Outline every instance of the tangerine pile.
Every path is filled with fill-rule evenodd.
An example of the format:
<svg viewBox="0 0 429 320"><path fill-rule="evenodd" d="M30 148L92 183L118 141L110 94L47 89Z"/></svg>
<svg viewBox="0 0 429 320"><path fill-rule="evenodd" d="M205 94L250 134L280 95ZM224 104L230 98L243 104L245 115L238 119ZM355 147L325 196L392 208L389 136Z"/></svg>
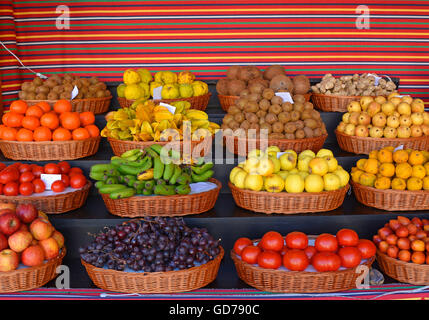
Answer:
<svg viewBox="0 0 429 320"><path fill-rule="evenodd" d="M58 141L81 140L99 136L99 128L94 124L95 120L94 113L90 111L80 112L72 112L72 106L69 100L58 100L52 108L45 100L29 107L26 102L21 100L15 100L10 106L10 110L4 113L0 127L0 139L12 141Z"/></svg>

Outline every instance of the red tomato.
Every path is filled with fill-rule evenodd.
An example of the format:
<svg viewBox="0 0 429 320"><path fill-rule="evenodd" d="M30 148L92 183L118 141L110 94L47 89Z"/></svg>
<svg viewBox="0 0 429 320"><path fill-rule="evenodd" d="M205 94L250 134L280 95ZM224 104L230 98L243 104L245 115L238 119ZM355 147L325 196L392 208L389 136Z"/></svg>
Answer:
<svg viewBox="0 0 429 320"><path fill-rule="evenodd" d="M304 250L308 245L308 238L306 234L302 232L298 232L296 231L290 233L286 235L285 239L286 243L286 246L291 249L297 249Z"/></svg>
<svg viewBox="0 0 429 320"><path fill-rule="evenodd" d="M46 173L44 172L44 168L41 166L36 165L36 166L33 167L32 170L33 173L36 178L39 178L41 174L42 174Z"/></svg>
<svg viewBox="0 0 429 320"><path fill-rule="evenodd" d="M31 171L31 165L29 164L21 164L18 168L18 169L21 174L25 172Z"/></svg>
<svg viewBox="0 0 429 320"><path fill-rule="evenodd" d="M87 181L86 177L82 174L75 174L71 176L70 177L70 186L73 188L78 189L84 187L87 182Z"/></svg>
<svg viewBox="0 0 429 320"><path fill-rule="evenodd" d="M317 252L316 248L313 246L308 246L308 247L304 249L304 251L306 254L309 260L311 261L312 258Z"/></svg>
<svg viewBox="0 0 429 320"><path fill-rule="evenodd" d="M277 269L281 266L282 262L282 259L280 254L276 252L272 251L265 251L260 253L257 259L257 262L260 267L268 269Z"/></svg>
<svg viewBox="0 0 429 320"><path fill-rule="evenodd" d="M19 185L19 193L24 196L28 196L34 193L34 187L32 183L30 182L24 182Z"/></svg>
<svg viewBox="0 0 429 320"><path fill-rule="evenodd" d="M283 265L288 269L292 271L304 271L307 267L309 264L309 259L306 254L303 250L293 249L287 251L283 257Z"/></svg>
<svg viewBox="0 0 429 320"><path fill-rule="evenodd" d="M336 254L332 252L318 252L313 256L312 260L312 264L316 271L321 272L335 271L339 269L341 265L341 258Z"/></svg>
<svg viewBox="0 0 429 320"><path fill-rule="evenodd" d="M382 240L386 240L387 236L393 233L393 231L388 227L383 227L378 230L378 234L379 236Z"/></svg>
<svg viewBox="0 0 429 320"><path fill-rule="evenodd" d="M280 252L281 255L283 256L288 250L287 246L284 246L282 250Z"/></svg>
<svg viewBox="0 0 429 320"><path fill-rule="evenodd" d="M82 169L81 169L77 167L74 167L70 169L69 173L68 173L70 177L75 174L83 174L83 173Z"/></svg>
<svg viewBox="0 0 429 320"><path fill-rule="evenodd" d="M362 256L362 259L368 259L374 256L376 252L376 247L372 241L365 239L360 239L357 247L359 250Z"/></svg>
<svg viewBox="0 0 429 320"><path fill-rule="evenodd" d="M5 164L1 162L0 163L0 171L7 167L6 164Z"/></svg>
<svg viewBox="0 0 429 320"><path fill-rule="evenodd" d="M45 191L46 187L44 182L40 179L34 179L32 182L34 186L34 192L37 193L41 193Z"/></svg>
<svg viewBox="0 0 429 320"><path fill-rule="evenodd" d="M54 163L49 163L44 166L44 172L47 174L60 174L61 172L61 171L58 165Z"/></svg>
<svg viewBox="0 0 429 320"><path fill-rule="evenodd" d="M29 182L33 181L35 177L33 173L30 171L26 171L28 172L25 172L20 175L19 182L22 183Z"/></svg>
<svg viewBox="0 0 429 320"><path fill-rule="evenodd" d="M64 183L65 187L71 186L70 185L70 177L66 174L61 174L61 181Z"/></svg>
<svg viewBox="0 0 429 320"><path fill-rule="evenodd" d="M0 184L0 194L3 194L3 184Z"/></svg>
<svg viewBox="0 0 429 320"><path fill-rule="evenodd" d="M357 233L353 230L349 229L342 229L337 232L336 237L339 245L344 247L357 246L359 242L359 237Z"/></svg>
<svg viewBox="0 0 429 320"><path fill-rule="evenodd" d="M69 163L65 161L62 161L57 164L59 167L61 171L61 173L66 174L68 174L70 171L71 167Z"/></svg>
<svg viewBox="0 0 429 320"><path fill-rule="evenodd" d="M336 252L338 248L338 242L335 236L334 236L330 234L320 234L316 239L315 243L315 247L318 252Z"/></svg>
<svg viewBox="0 0 429 320"><path fill-rule="evenodd" d="M242 251L241 256L242 260L250 264L256 264L258 259L259 254L263 251L259 248L259 247L251 245L250 246L246 246Z"/></svg>
<svg viewBox="0 0 429 320"><path fill-rule="evenodd" d="M399 238L396 245L397 245L400 250L409 250L411 246L411 241L407 238Z"/></svg>
<svg viewBox="0 0 429 320"><path fill-rule="evenodd" d="M356 247L344 247L339 249L338 254L340 256L341 260L341 265L346 268L353 268L360 264L362 257L360 250Z"/></svg>
<svg viewBox="0 0 429 320"><path fill-rule="evenodd" d="M0 183L2 184L6 184L6 183L19 180L19 175L20 175L18 170L17 167L12 165L4 169L0 172Z"/></svg>
<svg viewBox="0 0 429 320"><path fill-rule="evenodd" d="M395 233L399 238L403 238L408 237L409 233L408 228L406 226L402 226L402 224L395 232Z"/></svg>
<svg viewBox="0 0 429 320"><path fill-rule="evenodd" d="M265 233L260 242L261 246L264 250L281 251L284 245L284 240L280 233L274 231L270 231L266 233ZM72 177L72 181L73 179L75 177Z"/></svg>
<svg viewBox="0 0 429 320"><path fill-rule="evenodd" d="M19 192L19 187L17 182L13 182L13 181L5 184L3 188L3 194L7 196L17 196Z"/></svg>
<svg viewBox="0 0 429 320"><path fill-rule="evenodd" d="M54 192L60 192L64 191L66 187L65 188L65 184L60 180L56 180L58 181L54 181L51 186L51 190Z"/></svg>
<svg viewBox="0 0 429 320"><path fill-rule="evenodd" d="M399 251L398 247L390 245L389 246L386 252L389 257L396 259L398 255Z"/></svg>
<svg viewBox="0 0 429 320"><path fill-rule="evenodd" d="M234 248L233 248L235 253L239 255L241 255L241 254L243 250L246 246L253 245L252 241L248 238L243 237L238 239L237 239L235 243L234 244Z"/></svg>
<svg viewBox="0 0 429 320"><path fill-rule="evenodd" d="M400 250L398 253L398 259L403 261L408 262L411 260L411 252L408 250Z"/></svg>

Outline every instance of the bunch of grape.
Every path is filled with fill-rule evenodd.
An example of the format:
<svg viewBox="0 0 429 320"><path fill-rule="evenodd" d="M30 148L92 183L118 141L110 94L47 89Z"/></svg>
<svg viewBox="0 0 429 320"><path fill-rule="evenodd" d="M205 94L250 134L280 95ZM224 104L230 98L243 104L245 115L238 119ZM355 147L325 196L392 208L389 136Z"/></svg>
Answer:
<svg viewBox="0 0 429 320"><path fill-rule="evenodd" d="M182 218L158 217L149 217L144 219L132 220L114 227L106 228L96 236L93 242L86 247L80 247L79 252L82 259L86 262L100 268L105 267L123 272L127 268L135 271L154 272L161 272L186 269L206 263L214 258L220 253L219 242L212 237L205 228L189 228Z"/></svg>

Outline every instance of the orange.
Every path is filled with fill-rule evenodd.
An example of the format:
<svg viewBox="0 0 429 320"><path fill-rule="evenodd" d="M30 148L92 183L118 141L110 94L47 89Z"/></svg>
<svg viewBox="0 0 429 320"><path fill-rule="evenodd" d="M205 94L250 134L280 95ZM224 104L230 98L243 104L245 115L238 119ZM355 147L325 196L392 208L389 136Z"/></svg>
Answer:
<svg viewBox="0 0 429 320"><path fill-rule="evenodd" d="M63 112L60 117L61 121L61 125L65 128L69 130L73 130L79 128L80 126L80 121L79 114L76 112Z"/></svg>
<svg viewBox="0 0 429 320"><path fill-rule="evenodd" d="M40 101L42 102L38 102L37 105L38 106L42 109L44 113L46 113L50 111L51 111L51 106L45 101Z"/></svg>
<svg viewBox="0 0 429 320"><path fill-rule="evenodd" d="M52 134L50 129L49 128L44 126L41 126L34 130L33 137L34 141L50 141L51 139Z"/></svg>
<svg viewBox="0 0 429 320"><path fill-rule="evenodd" d="M22 127L30 130L34 130L38 127L40 126L40 122L38 118L33 116L25 116L22 120Z"/></svg>
<svg viewBox="0 0 429 320"><path fill-rule="evenodd" d="M27 110L28 106L26 102L22 100L17 100L12 102L9 109L10 109L10 111L18 113L25 114L26 110Z"/></svg>
<svg viewBox="0 0 429 320"><path fill-rule="evenodd" d="M17 139L16 138L17 130L15 128L5 127L2 130L2 134L1 139L4 140L9 140L13 141Z"/></svg>
<svg viewBox="0 0 429 320"><path fill-rule="evenodd" d="M55 129L52 135L52 140L57 141L67 141L72 139L72 135L70 131L64 128L60 127L56 129Z"/></svg>
<svg viewBox="0 0 429 320"><path fill-rule="evenodd" d="M80 120L82 126L86 126L89 125L94 124L95 120L95 117L93 112L89 111L86 111L79 114Z"/></svg>
<svg viewBox="0 0 429 320"><path fill-rule="evenodd" d="M82 140L90 138L90 135L88 131L84 128L78 128L74 130L73 129L72 134L73 140Z"/></svg>
<svg viewBox="0 0 429 320"><path fill-rule="evenodd" d="M22 120L24 117L24 115L20 113L12 112L11 111L6 113L5 113L2 118L2 123L9 127L21 127Z"/></svg>
<svg viewBox="0 0 429 320"><path fill-rule="evenodd" d="M71 112L72 110L72 106L70 101L64 99L60 99L54 104L53 108L56 113L60 114L66 112Z"/></svg>
<svg viewBox="0 0 429 320"><path fill-rule="evenodd" d="M19 129L16 135L16 140L19 141L33 141L33 131L30 130L25 128L20 128L22 129Z"/></svg>
<svg viewBox="0 0 429 320"><path fill-rule="evenodd" d="M85 126L85 128L89 133L91 137L98 137L100 135L100 131L98 127L96 125L93 124Z"/></svg>
<svg viewBox="0 0 429 320"><path fill-rule="evenodd" d="M33 116L39 118L44 114L44 112L41 107L37 105L33 105L28 108L25 115L28 116Z"/></svg>
<svg viewBox="0 0 429 320"><path fill-rule="evenodd" d="M45 113L40 119L40 122L42 126L44 126L52 130L56 129L59 125L59 120L57 115L53 112L47 112L49 113Z"/></svg>
<svg viewBox="0 0 429 320"><path fill-rule="evenodd" d="M3 124L0 124L0 141L2 138L2 132L4 128L5 128L7 127Z"/></svg>

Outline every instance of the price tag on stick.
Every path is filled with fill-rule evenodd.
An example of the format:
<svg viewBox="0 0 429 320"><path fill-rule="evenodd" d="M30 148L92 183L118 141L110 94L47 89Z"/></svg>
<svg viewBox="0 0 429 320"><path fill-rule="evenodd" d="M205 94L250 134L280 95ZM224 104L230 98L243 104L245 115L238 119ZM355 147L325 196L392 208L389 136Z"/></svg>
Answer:
<svg viewBox="0 0 429 320"><path fill-rule="evenodd" d="M61 180L61 174L42 174L41 173L40 178L44 183L46 188L46 190L51 190L51 187L52 183L58 180Z"/></svg>

